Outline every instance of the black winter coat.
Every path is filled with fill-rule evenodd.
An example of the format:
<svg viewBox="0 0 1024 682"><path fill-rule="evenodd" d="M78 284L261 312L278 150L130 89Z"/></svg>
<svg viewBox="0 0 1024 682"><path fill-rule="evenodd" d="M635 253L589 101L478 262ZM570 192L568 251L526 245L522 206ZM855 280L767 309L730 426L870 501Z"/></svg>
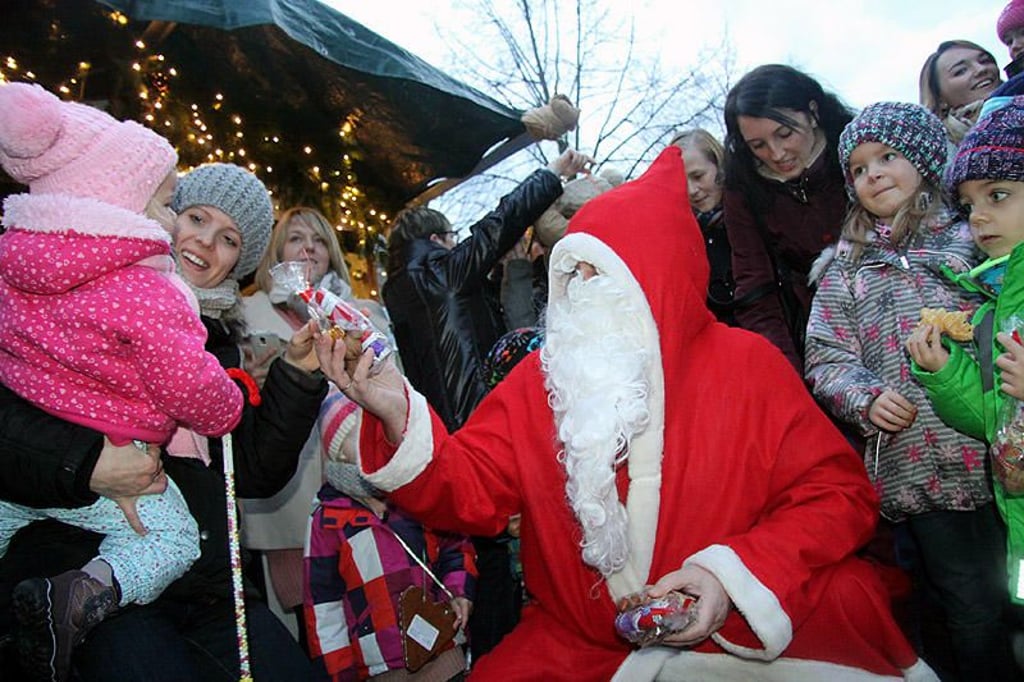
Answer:
<svg viewBox="0 0 1024 682"><path fill-rule="evenodd" d="M455 430L464 422L488 390L479 370L483 358L506 329L488 294L487 276L502 256L512 248L525 231L562 193L561 183L555 174L547 170L538 170L502 199L497 208L471 227L471 236L449 250L425 237L407 242L401 262L405 264L390 273L383 289L383 298L393 324L405 374L415 389L422 393L450 430Z"/></svg>
<svg viewBox="0 0 1024 682"><path fill-rule="evenodd" d="M77 507L92 504L98 497L89 490L89 480L103 443L100 433L57 419L23 400L7 388L0 385L0 497L15 503L36 507ZM259 407L245 406L240 424L232 431L237 496L266 497L275 494L288 482L296 470L299 453L313 426L326 391L326 381L321 374L310 375L279 360L272 365L261 393L262 403ZM207 467L200 460L163 456L164 471L176 482L200 528L201 555L185 575L170 585L160 598L203 604L232 598L221 443L220 439L210 439L211 466ZM7 555L0 562L0 631L8 630L10 591L24 577L53 575L85 564L96 555L100 535L46 520L24 529L15 536ZM207 348L226 366L239 366L240 356L224 324L204 317L208 332Z"/></svg>
<svg viewBox="0 0 1024 682"><path fill-rule="evenodd" d="M707 302L708 307L719 321L732 326L737 326L734 311L734 299L735 285L732 275L731 249L725 227L722 208L719 206L707 212L694 212L703 235L710 268Z"/></svg>

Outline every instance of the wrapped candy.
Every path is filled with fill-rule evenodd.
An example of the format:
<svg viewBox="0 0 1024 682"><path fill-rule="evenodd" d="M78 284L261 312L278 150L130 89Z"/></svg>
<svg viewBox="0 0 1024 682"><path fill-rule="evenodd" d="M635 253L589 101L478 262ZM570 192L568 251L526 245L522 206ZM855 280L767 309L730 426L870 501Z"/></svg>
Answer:
<svg viewBox="0 0 1024 682"><path fill-rule="evenodd" d="M377 367L393 350L385 336L375 329L369 319L358 310L333 293L323 288L315 288L309 283L307 263L300 261L284 261L271 268L270 273L276 284L298 296L305 304L311 319L315 319L321 331L329 334L337 340L347 335L354 335L360 340L363 350L372 349L374 355L373 368Z"/></svg>
<svg viewBox="0 0 1024 682"><path fill-rule="evenodd" d="M990 455L994 475L1008 493L1015 494L1024 493L1024 402L1009 396L1005 396L998 416L996 432L990 447ZM1020 318L1013 314L1005 323L1003 331L1009 334L1019 343L1021 338L1020 330L1024 325Z"/></svg>
<svg viewBox="0 0 1024 682"><path fill-rule="evenodd" d="M666 636L684 629L696 619L693 597L672 590L660 598L652 598L644 592L633 593L620 600L618 607L620 611L615 620L616 631L621 637L634 644L644 647L661 642Z"/></svg>

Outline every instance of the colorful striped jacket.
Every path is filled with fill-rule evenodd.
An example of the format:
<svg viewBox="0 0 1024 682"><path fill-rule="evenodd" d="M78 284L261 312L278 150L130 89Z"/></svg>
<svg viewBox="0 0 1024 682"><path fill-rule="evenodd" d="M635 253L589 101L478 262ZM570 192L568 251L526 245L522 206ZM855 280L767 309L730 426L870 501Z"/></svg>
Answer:
<svg viewBox="0 0 1024 682"><path fill-rule="evenodd" d="M435 602L448 599L399 543L392 531L400 536L414 553L424 559L434 573L454 595L473 599L477 574L471 542L464 536L437 533L424 529L420 524L389 504L383 519L355 500L325 484L318 494L318 503L313 513L305 556L304 602L305 624L311 655L322 664L332 682L366 679L390 670L404 668L398 606L401 593L409 586L425 586Z"/></svg>

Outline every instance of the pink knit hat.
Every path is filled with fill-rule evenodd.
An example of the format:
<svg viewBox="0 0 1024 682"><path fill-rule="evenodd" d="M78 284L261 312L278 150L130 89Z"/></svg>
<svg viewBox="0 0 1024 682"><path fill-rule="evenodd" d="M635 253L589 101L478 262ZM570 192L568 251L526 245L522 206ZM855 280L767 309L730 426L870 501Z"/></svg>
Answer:
<svg viewBox="0 0 1024 682"><path fill-rule="evenodd" d="M1005 44L1007 44L1007 34L1011 31L1024 25L1024 0L1011 0L1004 8L998 17L996 29L998 38Z"/></svg>
<svg viewBox="0 0 1024 682"><path fill-rule="evenodd" d="M60 194L94 199L139 213L143 212L149 200L176 163L178 155L168 141L148 128L131 121L120 122L99 109L73 102L64 102L38 85L12 83L0 86L0 163L13 180L28 185L32 194Z"/></svg>

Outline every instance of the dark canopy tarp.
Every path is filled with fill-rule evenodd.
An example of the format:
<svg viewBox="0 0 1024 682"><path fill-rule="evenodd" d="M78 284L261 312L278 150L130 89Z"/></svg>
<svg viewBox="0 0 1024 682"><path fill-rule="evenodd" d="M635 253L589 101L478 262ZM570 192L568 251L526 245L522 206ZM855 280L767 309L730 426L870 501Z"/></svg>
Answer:
<svg viewBox="0 0 1024 682"><path fill-rule="evenodd" d="M90 61L93 66L85 99L110 98L112 113L131 116L131 93L117 95L125 80L114 73L106 75L105 92L95 91L104 78L102 65L113 60L123 68L131 57L110 47L116 30L126 30L110 20L106 7L120 11L130 19L128 29L143 37L150 52L158 51L179 68L173 87L200 101L209 101L218 92L245 118L247 131L280 131L288 143L274 159L270 150L260 150L265 164L274 166L276 173L301 172L313 162L329 169L342 154L349 153L359 183L375 194L378 202L391 211L417 197L436 194L442 187L529 143L518 113L454 79L317 0L101 0L5 0L0 39L5 54L36 55L36 72L62 59ZM338 129L347 120L352 129L347 143L339 139ZM315 158L301 158L308 144Z"/></svg>

